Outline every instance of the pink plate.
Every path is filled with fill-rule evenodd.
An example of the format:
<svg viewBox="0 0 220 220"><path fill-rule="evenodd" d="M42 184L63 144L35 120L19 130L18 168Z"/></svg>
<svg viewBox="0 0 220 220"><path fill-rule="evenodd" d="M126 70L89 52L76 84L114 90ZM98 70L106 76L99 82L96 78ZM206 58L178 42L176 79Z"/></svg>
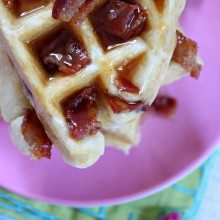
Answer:
<svg viewBox="0 0 220 220"><path fill-rule="evenodd" d="M0 121L0 138L1 142L0 159L0 185L12 191L31 198L38 199L58 204L63 204L73 206L88 206L116 204L139 198L157 192L181 178L198 166L201 162L205 160L217 145L219 139L220 129L220 100L219 96L220 92L220 29L218 20L219 16L220 0L207 1L203 0L188 0L187 8L182 20L188 36L197 40L200 46L200 54L205 63L202 75L199 82L189 77L165 89L166 93L173 95L179 100L179 107L175 119L171 121L161 118L152 118L149 122L144 124L142 128L142 140L139 146L132 150L130 156L125 156L122 152L110 148L106 150L105 155L101 158L97 164L85 170L79 170L69 166L64 163L55 149L53 151L53 158L50 160L43 160L39 163L33 162L19 153L16 149L12 147L8 133L8 129L6 124Z"/></svg>

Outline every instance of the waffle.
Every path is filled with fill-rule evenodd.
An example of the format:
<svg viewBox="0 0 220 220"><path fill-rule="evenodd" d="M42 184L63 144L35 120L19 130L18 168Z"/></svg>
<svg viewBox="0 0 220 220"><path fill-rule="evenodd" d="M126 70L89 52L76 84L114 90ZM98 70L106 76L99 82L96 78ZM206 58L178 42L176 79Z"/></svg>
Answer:
<svg viewBox="0 0 220 220"><path fill-rule="evenodd" d="M94 84L99 86L102 95L103 91L108 91L109 94L122 98L129 102L134 102L141 101L148 105L152 103L165 77L170 60L175 47L175 36L177 22L186 1L164 1L163 11L158 10L156 1L140 1L141 6L148 8L148 19L150 30L146 30L139 36L133 38L127 42L106 52L100 44L97 34L93 31L94 27L89 19L85 20L80 27L70 26L68 24L68 29L82 42L91 60L90 64L80 70L78 74L74 74L63 77L58 75L49 80L46 72L33 52L30 48L31 43L37 38L50 32L58 27L63 28L60 22L56 21L51 18L51 6L49 5L30 14L21 18L17 18L10 13L1 2L0 8L2 13L1 20L1 27L5 48L12 60L22 81L28 89L29 93L28 97L52 142L58 147L67 162L76 167L82 168L92 165L104 152L105 143L103 134L99 131L94 135L88 135L80 140L74 140L69 134L67 123L62 110L61 104L66 98L89 85ZM104 129L118 129L127 123L137 120L140 114L133 112L124 112L120 114L115 114L105 100L101 97L101 101L98 103L99 111L97 118L101 122ZM137 94L119 91L116 86L112 83L117 74L116 70L119 66L123 66L141 54L141 57L135 67L134 72L133 82L141 91Z"/></svg>
<svg viewBox="0 0 220 220"><path fill-rule="evenodd" d="M24 114L24 109L26 108L30 108L30 105L23 93L21 83L12 63L9 58L3 50L2 48L2 44L0 44L0 55L1 59L0 66L0 111L3 118L6 122L10 123L11 121Z"/></svg>
<svg viewBox="0 0 220 220"><path fill-rule="evenodd" d="M113 129L109 129L107 130L103 129L103 133L105 137L106 145L109 146L119 149L123 151L127 154L131 148L132 147L136 146L139 143L140 139L140 117L135 120L126 124L127 125L122 126L119 128Z"/></svg>
<svg viewBox="0 0 220 220"><path fill-rule="evenodd" d="M30 157L35 159L30 151L30 147L24 139L21 131L21 127L24 117L24 109L32 107L29 103L22 90L22 84L18 77L15 69L12 63L6 54L3 50L0 43L0 49L1 59L5 61L0 64L0 86L2 93L0 93L0 109L3 114L3 118L5 121L10 123L10 130L11 138L15 146L24 154ZM137 119L117 129L103 129L103 133L105 137L106 145L115 147L127 153L129 152L130 148L138 144L140 139L140 118ZM163 84L166 85L180 79L182 77L189 75L181 66L173 62L171 62ZM144 122L150 117L150 113L145 113ZM6 96L4 95L3 90L9 95Z"/></svg>

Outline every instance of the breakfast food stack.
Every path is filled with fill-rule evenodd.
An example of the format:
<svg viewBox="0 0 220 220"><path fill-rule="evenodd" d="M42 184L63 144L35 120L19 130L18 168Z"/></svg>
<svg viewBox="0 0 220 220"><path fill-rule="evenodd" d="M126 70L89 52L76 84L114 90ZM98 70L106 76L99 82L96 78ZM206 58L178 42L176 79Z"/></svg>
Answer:
<svg viewBox="0 0 220 220"><path fill-rule="evenodd" d="M35 159L50 157L52 143L59 149L65 161L78 168L85 168L95 163L104 152L106 143L125 150L138 143L140 117L144 111L160 111L167 114L176 106L175 100L157 95L160 88L164 85L169 84L190 72L193 77L198 77L201 66L197 58L197 44L184 36L182 32L177 30L179 18L184 7L185 0L155 0L123 1L115 0L95 1L81 0L77 1L65 0L57 0L51 4L48 0L34 0L30 2L26 0L1 0L0 7L2 14L0 19L1 31L2 58L5 62L1 64L0 90L2 98L0 103L2 116L10 124L11 135L16 146L24 153Z"/></svg>

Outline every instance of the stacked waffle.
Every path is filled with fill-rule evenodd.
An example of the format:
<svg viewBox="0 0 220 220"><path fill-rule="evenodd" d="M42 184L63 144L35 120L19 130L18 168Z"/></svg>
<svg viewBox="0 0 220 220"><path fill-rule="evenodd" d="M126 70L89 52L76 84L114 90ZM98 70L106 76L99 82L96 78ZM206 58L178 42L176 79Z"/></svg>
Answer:
<svg viewBox="0 0 220 220"><path fill-rule="evenodd" d="M186 38L178 29L178 21L185 4L185 0L156 0L124 1L115 0L99 1L77 1L79 5L74 1L56 0L54 6L46 0L36 1L19 0L15 1L3 0L0 4L0 9L2 13L0 20L1 30L1 43L0 84L0 104L2 117L10 124L11 137L14 143L23 153L35 159L50 157L52 143L59 149L65 161L78 168L85 168L96 162L103 153L106 144L115 146L126 151L138 143L140 120L143 111L151 112L153 110L168 113L167 109L175 106L174 100L163 97L156 98L161 87L181 78L189 72L193 77L198 77L201 65L197 57L197 47L196 43Z"/></svg>

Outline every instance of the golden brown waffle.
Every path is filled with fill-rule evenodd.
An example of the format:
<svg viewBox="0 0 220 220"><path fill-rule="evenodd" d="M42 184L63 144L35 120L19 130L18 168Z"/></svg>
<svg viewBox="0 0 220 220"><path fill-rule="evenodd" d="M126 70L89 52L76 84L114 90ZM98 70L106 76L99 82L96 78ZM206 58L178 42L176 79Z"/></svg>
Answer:
<svg viewBox="0 0 220 220"><path fill-rule="evenodd" d="M8 56L3 50L2 48L2 44L0 42L0 56L1 60L0 65L0 111L2 116L5 121L9 123L16 118L24 114L24 109L30 107L30 105L23 93L22 88L22 86L19 78L15 70L13 65Z"/></svg>
<svg viewBox="0 0 220 220"><path fill-rule="evenodd" d="M15 146L22 152L26 155L34 158L30 151L30 147L25 141L23 136L21 132L21 125L23 121L24 117L24 109L27 108L31 108L31 107L23 93L21 83L19 79L12 63L6 54L3 50L0 43L0 54L1 60L4 60L4 62L0 63L0 88L2 92L0 94L0 109L2 112L4 120L10 123L10 132L12 140ZM103 129L103 133L106 141L106 145L112 146L122 150L125 152L129 152L130 148L134 146L139 143L140 137L140 122L139 118L117 129ZM180 65L173 62L171 62L164 82L162 83L165 84L172 83L180 78L190 74L185 72ZM151 115L145 112L144 121L148 120L147 119L146 114ZM3 95L7 92L7 96Z"/></svg>
<svg viewBox="0 0 220 220"><path fill-rule="evenodd" d="M105 53L102 47L89 19L85 20L80 27L68 27L83 44L92 62L78 73L63 77L59 75L50 80L42 66L36 57L30 49L30 42L40 36L48 33L61 24L51 18L51 10L50 5L35 12L21 18L12 17L1 1L0 8L2 13L0 21L2 34L4 38L4 45L7 52L10 56L18 72L20 77L32 94L28 96L38 115L47 133L52 141L59 149L67 162L74 166L82 168L93 164L103 154L105 143L103 134L99 132L95 135L86 137L77 141L70 137L66 121L61 108L61 102L69 96L81 89L96 82L97 78L101 79L101 87L109 93L115 96L120 97L127 101L143 101L149 105L153 102L164 79L176 42L176 27L178 19L183 9L185 0L170 0L164 1L164 6L162 11L157 8L156 1L140 1L140 4L148 9L149 25L150 29L143 32L140 36L133 38L120 46L106 52ZM140 90L140 94L134 94L119 91L116 86L112 83L116 75L116 69L120 66L141 55L142 56L134 70L133 82ZM135 112L129 112L118 114L114 114L109 105L105 102L99 102L100 111L98 117L104 128L113 129L121 127L123 123L127 123L137 119L140 115Z"/></svg>
<svg viewBox="0 0 220 220"><path fill-rule="evenodd" d="M118 128L114 129L103 130L103 133L105 137L107 147L108 146L109 146L117 148L125 152L125 153L129 153L130 148L135 146L139 143L140 139L140 118L137 118L137 119L131 122L130 122L123 126L117 129Z"/></svg>

